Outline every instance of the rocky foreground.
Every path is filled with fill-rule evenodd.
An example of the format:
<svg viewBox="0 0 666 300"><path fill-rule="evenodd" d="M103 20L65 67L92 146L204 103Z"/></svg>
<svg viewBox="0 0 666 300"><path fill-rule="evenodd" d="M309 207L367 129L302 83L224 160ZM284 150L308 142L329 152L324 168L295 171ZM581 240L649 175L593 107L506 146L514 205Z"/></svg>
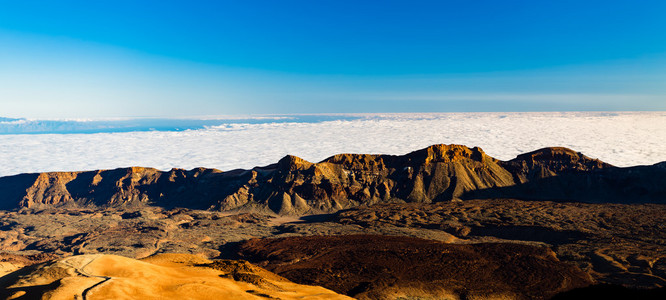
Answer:
<svg viewBox="0 0 666 300"><path fill-rule="evenodd" d="M427 204L417 203L395 203L340 211L333 214L290 217L250 213L235 214L211 211L149 207L122 210L111 208L97 210L64 208L29 211L0 211L0 269L3 273L20 272L22 267L74 255L112 254L139 259L167 253L189 253L212 259L244 259L264 267L296 283L322 286L341 294L364 299L396 299L403 296L437 297L447 295L455 299L475 295L482 299L502 296L509 299L544 299L579 287L602 284L644 289L663 288L666 284L666 206L657 204L592 204L492 199ZM435 289L432 278L442 284Z"/></svg>
<svg viewBox="0 0 666 300"><path fill-rule="evenodd" d="M276 239L255 239L242 243L239 248L240 255L292 280L314 285L320 285L358 298L387 299L405 296L441 299L450 297L473 298L549 298L560 292L588 286L592 283L591 277L576 267L560 262L553 251L546 248L514 243L491 243L455 244L415 238L374 235L292 237Z"/></svg>
<svg viewBox="0 0 666 300"><path fill-rule="evenodd" d="M0 292L0 296L9 299L106 299L258 299L264 298L275 299L352 299L320 287L296 284L263 269L242 261L219 260L211 261L194 255L178 254L155 255L142 261L114 255L82 255L65 258L29 267L0 279L0 285L4 287Z"/></svg>
<svg viewBox="0 0 666 300"><path fill-rule="evenodd" d="M663 164L620 169L564 148L547 148L522 155L511 161L494 160L475 147L437 145L402 156L374 155L337 155L316 164L291 156L267 167L225 172L209 169L159 171L153 169L133 168L102 171L29 174L0 178L0 202L7 210L0 210L0 266L2 297L22 299L68 295L92 299L145 296L133 288L135 267L145 267L169 278L140 283L164 298L180 298L192 282L182 272L203 272L211 276L200 289L238 291L233 298L289 298L294 289L311 296L342 297L333 293L364 299L537 299L612 296L664 299L666 284L666 169ZM214 269L213 264L242 265L245 270L261 270L260 280L249 282L233 277L234 272ZM93 274L92 262L112 261L121 267ZM85 290L107 278L114 278L89 294ZM259 265L275 274L237 259Z"/></svg>

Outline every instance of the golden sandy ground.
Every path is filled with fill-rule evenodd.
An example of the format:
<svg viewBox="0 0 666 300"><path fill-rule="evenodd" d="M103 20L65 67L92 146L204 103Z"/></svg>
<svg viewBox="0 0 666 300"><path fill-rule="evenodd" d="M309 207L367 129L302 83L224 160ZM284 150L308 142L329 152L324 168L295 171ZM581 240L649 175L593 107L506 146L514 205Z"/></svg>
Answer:
<svg viewBox="0 0 666 300"><path fill-rule="evenodd" d="M171 299L265 299L269 298L290 299L352 299L321 287L296 284L267 271L247 263L230 262L238 269L232 272L224 267L211 267L212 261L194 255L184 254L161 254L141 260L137 260L115 255L85 255L73 256L12 273L0 278L0 296L9 299Z"/></svg>

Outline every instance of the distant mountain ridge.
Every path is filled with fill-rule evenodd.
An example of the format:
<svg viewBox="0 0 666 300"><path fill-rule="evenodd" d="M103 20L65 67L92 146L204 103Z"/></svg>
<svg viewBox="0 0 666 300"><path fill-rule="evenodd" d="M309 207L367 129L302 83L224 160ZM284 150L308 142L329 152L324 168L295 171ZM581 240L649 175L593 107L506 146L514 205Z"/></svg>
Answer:
<svg viewBox="0 0 666 300"><path fill-rule="evenodd" d="M152 131L170 131L199 130L209 128L223 128L239 124L291 123L317 123L335 120L354 120L362 117L348 116L304 115L267 115L265 116L228 117L223 116L199 119L195 118L129 118L107 119L76 119L48 120L0 117L0 134L44 134L101 133L137 132Z"/></svg>
<svg viewBox="0 0 666 300"><path fill-rule="evenodd" d="M661 163L650 166L619 168L566 148L558 147L546 148L523 154L509 161L501 161L488 156L478 147L470 148L460 145L434 145L402 156L358 154L341 154L330 157L318 163L312 163L294 156L287 156L274 164L249 170L236 170L225 172L214 169L199 168L191 170L174 169L165 172L150 168L137 167L81 172L53 172L0 177L0 209L41 208L56 206L106 207L145 205L220 210L262 211L293 215L326 212L378 203L397 202L431 202L474 199L505 198L563 201L633 203L666 203L666 170Z"/></svg>
<svg viewBox="0 0 666 300"><path fill-rule="evenodd" d="M24 120L26 119L20 118L12 118L4 117L0 117L0 122L12 122Z"/></svg>

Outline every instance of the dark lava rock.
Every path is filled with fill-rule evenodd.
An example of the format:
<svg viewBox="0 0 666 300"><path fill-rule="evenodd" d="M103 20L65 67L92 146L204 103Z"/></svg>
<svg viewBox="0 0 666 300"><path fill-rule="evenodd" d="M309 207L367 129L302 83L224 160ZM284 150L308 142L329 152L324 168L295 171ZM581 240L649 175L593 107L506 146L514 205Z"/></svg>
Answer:
<svg viewBox="0 0 666 300"><path fill-rule="evenodd" d="M592 281L588 275L576 267L560 262L549 248L508 243L450 244L436 241L405 237L372 235L350 235L346 236L327 236L293 237L274 239L253 239L238 245L238 253L242 259L246 259L297 283L322 286L356 298L377 299L395 298L400 295L407 297L440 297L454 295L458 297L506 297L530 299L542 299L549 298L561 292L590 285Z"/></svg>

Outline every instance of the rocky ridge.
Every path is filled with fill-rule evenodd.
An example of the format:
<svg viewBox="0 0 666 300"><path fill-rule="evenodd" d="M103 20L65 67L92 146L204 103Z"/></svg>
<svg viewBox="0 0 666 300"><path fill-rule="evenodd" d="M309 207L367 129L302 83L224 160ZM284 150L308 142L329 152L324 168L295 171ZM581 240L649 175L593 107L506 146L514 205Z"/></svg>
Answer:
<svg viewBox="0 0 666 300"><path fill-rule="evenodd" d="M459 145L435 145L404 155L338 154L315 164L294 156L286 156L275 164L246 170L235 170L224 172L214 169L199 168L191 170L173 169L165 172L150 168L137 167L80 172L54 172L0 177L0 209L35 209L58 206L73 207L126 207L153 205L169 208L180 207L226 211L253 211L297 215L335 211L355 207L394 202L427 203L457 200L501 198L562 201L636 203L666 203L666 169L662 164L624 168L618 168L569 149L560 147L546 148L520 155L513 160L503 161L492 158L477 147L471 148Z"/></svg>

